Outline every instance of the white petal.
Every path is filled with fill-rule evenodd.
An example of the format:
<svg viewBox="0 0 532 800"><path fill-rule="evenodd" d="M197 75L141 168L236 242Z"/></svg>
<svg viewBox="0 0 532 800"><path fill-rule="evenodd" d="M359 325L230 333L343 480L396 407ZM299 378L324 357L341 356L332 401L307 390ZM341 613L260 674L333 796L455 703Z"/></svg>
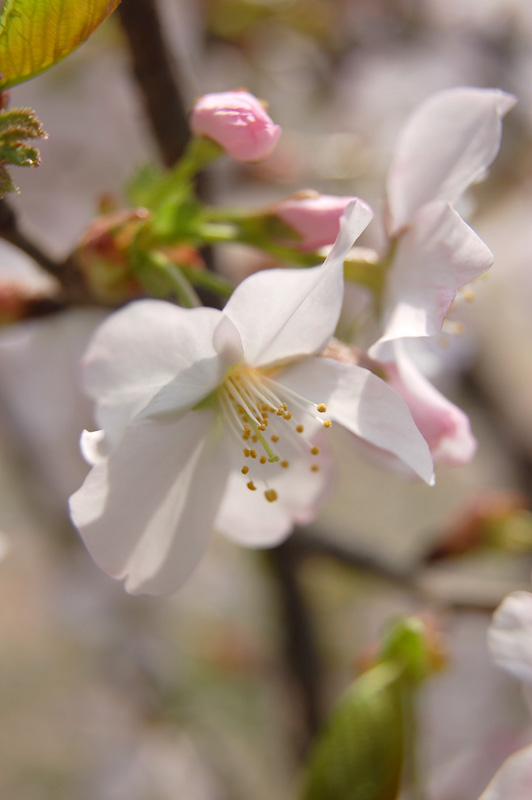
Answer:
<svg viewBox="0 0 532 800"><path fill-rule="evenodd" d="M390 217L390 233L395 233L411 221L415 213L423 204L435 200L455 202L470 184L480 179L494 159L499 149L501 136L501 118L516 102L514 97L499 90L489 89L457 88L441 92L429 98L410 118L400 136L389 172L387 186Z"/></svg>
<svg viewBox="0 0 532 800"><path fill-rule="evenodd" d="M327 407L326 417L341 425L361 439L396 456L429 484L433 482L433 467L428 445L414 423L406 404L400 396L382 380L362 367L344 364L328 358L309 358L283 371L278 380L314 403L325 403Z"/></svg>
<svg viewBox="0 0 532 800"><path fill-rule="evenodd" d="M250 491L246 485L249 474L245 479L238 469L232 471L216 521L216 529L232 540L249 547L272 547L284 540L292 531L295 525L307 524L312 521L329 494L332 486L333 468L331 456L325 443L321 441L319 457L309 455L304 459L289 442L283 442L283 458L290 462L287 469L280 468L278 464L263 464L266 481L255 480L257 491ZM266 501L263 493L266 488L277 491L278 498L273 504ZM320 468L318 472L311 471L311 464L318 462ZM261 475L261 466L256 470Z"/></svg>
<svg viewBox="0 0 532 800"><path fill-rule="evenodd" d="M105 433L103 430L93 431L83 430L80 440L80 449L84 459L91 466L105 461L108 455L105 439Z"/></svg>
<svg viewBox="0 0 532 800"><path fill-rule="evenodd" d="M220 361L213 346L213 333L222 316L218 310L207 308L183 309L163 301L143 300L131 304L109 316L94 334L82 362L86 392L97 401L96 418L98 423L114 441L118 440L126 424L169 382L174 381L178 387L173 397L174 409L179 410L195 404L216 386L220 378Z"/></svg>
<svg viewBox="0 0 532 800"><path fill-rule="evenodd" d="M217 353L228 368L236 364L242 360L244 356L244 351L241 338L239 333L232 321L226 315L222 315L220 320L214 332L213 341L213 345Z"/></svg>
<svg viewBox="0 0 532 800"><path fill-rule="evenodd" d="M481 796L478 800L530 800L532 796L532 746L528 746L516 752L505 761Z"/></svg>
<svg viewBox="0 0 532 800"><path fill-rule="evenodd" d="M373 214L366 205L356 200L344 212L338 237L327 259L321 266L308 269L275 269L262 271L250 276L238 286L229 300L223 312L234 324L240 334L247 363L256 366L260 366L320 351L333 335L341 309L343 294L343 266L345 258L355 240L369 223Z"/></svg>
<svg viewBox="0 0 532 800"><path fill-rule="evenodd" d="M447 203L436 202L424 206L416 216L411 228L400 238L393 263L389 272L383 314L383 335L368 351L374 357L378 357L380 344L393 339L434 335L440 331L448 311L456 296L458 289L486 271L494 261L492 253L477 235Z"/></svg>
<svg viewBox="0 0 532 800"><path fill-rule="evenodd" d="M71 516L91 554L100 567L115 578L126 579L126 589L131 592L162 593L175 591L190 575L199 561L210 539L214 519L227 478L228 462L224 441L215 432L215 410L188 412L180 421L169 424L156 423L128 426L121 442L108 459L94 466L80 489L71 497L70 506Z"/></svg>
<svg viewBox="0 0 532 800"><path fill-rule="evenodd" d="M384 367L387 374L387 382L398 392L408 405L414 421L428 443L434 461L446 463L450 466L458 466L468 463L473 457L476 450L476 441L471 432L468 416L442 395L420 372L404 350L403 342L394 342L396 359L395 363L386 363Z"/></svg>
<svg viewBox="0 0 532 800"><path fill-rule="evenodd" d="M532 685L532 594L524 591L512 592L505 598L495 612L488 633L488 645L493 659L497 665L515 677Z"/></svg>

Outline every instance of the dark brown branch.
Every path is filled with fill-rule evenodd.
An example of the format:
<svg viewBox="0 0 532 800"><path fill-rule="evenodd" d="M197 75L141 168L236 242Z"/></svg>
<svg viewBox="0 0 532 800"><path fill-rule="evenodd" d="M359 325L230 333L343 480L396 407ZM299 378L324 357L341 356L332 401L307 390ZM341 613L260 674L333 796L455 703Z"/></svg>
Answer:
<svg viewBox="0 0 532 800"><path fill-rule="evenodd" d="M163 38L155 0L123 0L118 9L122 26L128 40L134 74L142 94L145 107L164 164L170 167L181 157L189 137L189 131L184 103L177 83L174 77L174 66Z"/></svg>
<svg viewBox="0 0 532 800"><path fill-rule="evenodd" d="M298 573L300 550L291 540L289 540L266 553L278 585L284 637L284 648L288 667L298 691L302 714L302 727L301 740L298 744L299 755L303 754L322 725L322 668L311 617L299 584Z"/></svg>
<svg viewBox="0 0 532 800"><path fill-rule="evenodd" d="M58 262L51 258L34 242L27 237L19 228L16 214L12 207L4 199L0 201L0 237L12 244L28 255L40 266L47 272L61 281L64 273L64 267L62 263Z"/></svg>

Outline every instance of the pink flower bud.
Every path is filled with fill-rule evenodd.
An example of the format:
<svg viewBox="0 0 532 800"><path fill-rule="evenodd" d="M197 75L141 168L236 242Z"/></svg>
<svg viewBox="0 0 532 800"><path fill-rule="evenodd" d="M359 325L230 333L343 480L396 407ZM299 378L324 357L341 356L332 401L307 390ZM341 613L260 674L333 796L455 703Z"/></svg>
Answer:
<svg viewBox="0 0 532 800"><path fill-rule="evenodd" d="M355 198L348 196L331 196L309 191L298 193L275 205L273 209L274 214L301 236L301 240L298 244L302 251L311 251L334 243L339 231L341 216L347 205Z"/></svg>
<svg viewBox="0 0 532 800"><path fill-rule="evenodd" d="M281 133L281 128L272 122L261 102L246 90L231 91L207 94L201 97L193 107L191 115L191 128L194 134L207 137L218 143L235 159L242 162L253 162L265 159L273 150Z"/></svg>

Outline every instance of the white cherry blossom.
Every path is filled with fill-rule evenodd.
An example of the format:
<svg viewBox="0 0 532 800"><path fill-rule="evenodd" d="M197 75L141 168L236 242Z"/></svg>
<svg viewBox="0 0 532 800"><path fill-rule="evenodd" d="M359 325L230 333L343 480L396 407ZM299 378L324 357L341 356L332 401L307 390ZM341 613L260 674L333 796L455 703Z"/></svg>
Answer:
<svg viewBox="0 0 532 800"><path fill-rule="evenodd" d="M209 308L185 309L157 300L140 300L111 315L96 332L83 361L86 391L96 402L96 418L101 430L82 436L82 449L92 468L81 488L71 497L71 515L96 563L113 577L123 579L129 592L163 593L177 590L196 567L215 529L249 546L272 546L288 535L294 524L309 521L326 495L330 473L326 437L330 425L342 425L350 435L396 457L429 483L432 479L432 462L426 442L418 431L403 400L385 382L360 366L343 364L320 356L337 324L343 297L343 263L348 250L372 217L369 208L357 200L346 210L337 241L323 265L308 269L273 269L254 274L239 285L222 311Z"/></svg>
<svg viewBox="0 0 532 800"><path fill-rule="evenodd" d="M434 335L439 332L459 289L486 271L493 263L493 254L453 206L469 186L483 177L499 150L502 130L501 118L515 105L515 97L500 90L460 87L440 92L431 97L410 117L399 137L388 173L384 225L387 241L383 246L383 254L389 261L381 304L380 333L369 352L376 358L386 350L385 344L393 339Z"/></svg>
<svg viewBox="0 0 532 800"><path fill-rule="evenodd" d="M532 593L525 591L518 591L510 594L505 598L495 612L488 633L488 645L493 659L498 666L522 681L525 694L530 704L532 685ZM515 753L505 761L481 796L478 800L529 800L532 796L532 746L528 746Z"/></svg>
<svg viewBox="0 0 532 800"><path fill-rule="evenodd" d="M426 100L407 122L399 136L388 173L384 210L377 226L382 231L378 252L366 252L364 257L380 274L381 289L372 310L365 295L365 317L359 335L371 358L381 363L390 383L406 401L418 426L429 444L434 461L455 465L468 463L477 448L466 415L437 391L417 368L409 353L409 339L434 336L439 333L460 288L477 278L493 264L493 254L453 206L470 185L484 176L500 147L502 117L515 104L515 98L501 90L458 87L440 92Z"/></svg>

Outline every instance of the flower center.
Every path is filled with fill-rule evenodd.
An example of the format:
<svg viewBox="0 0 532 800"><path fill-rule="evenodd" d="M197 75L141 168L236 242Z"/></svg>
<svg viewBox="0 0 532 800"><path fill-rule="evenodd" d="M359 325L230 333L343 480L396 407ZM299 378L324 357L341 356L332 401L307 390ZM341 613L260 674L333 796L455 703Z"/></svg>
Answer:
<svg viewBox="0 0 532 800"><path fill-rule="evenodd" d="M272 475L271 468L265 465L274 465L283 471L290 467L289 452L308 458L319 455L319 447L310 440L319 427L330 428L332 423L319 417L327 410L324 403L314 404L259 370L248 367L240 367L230 371L218 391L219 399L237 453L244 457L241 472L247 479L247 488L251 491L257 491L256 481L261 481L267 486L263 493L267 501L274 502L278 497L276 490L268 486L267 477ZM312 460L310 471L319 471L319 464Z"/></svg>

